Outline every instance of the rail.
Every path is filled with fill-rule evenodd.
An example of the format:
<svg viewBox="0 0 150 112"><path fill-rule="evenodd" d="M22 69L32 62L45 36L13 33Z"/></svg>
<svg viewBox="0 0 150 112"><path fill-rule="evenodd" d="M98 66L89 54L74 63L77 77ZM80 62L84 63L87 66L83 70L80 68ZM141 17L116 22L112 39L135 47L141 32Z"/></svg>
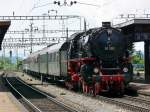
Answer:
<svg viewBox="0 0 150 112"><path fill-rule="evenodd" d="M8 79L7 75L6 77L6 81L13 90L23 98L25 102L35 110L37 111L35 112L44 112L44 110L51 110L51 108L45 104L43 104L43 101L46 101L44 102L51 104L49 105L53 105L54 109L53 107L53 111L57 111L60 110L62 112L62 111L65 112L78 112L77 110L73 109L74 108L68 106L61 102L57 101L58 100L49 95L28 85L24 82L21 80L17 78L15 78L15 83L14 85L18 85L17 86L21 85L21 86L24 90L25 88L29 90L30 87L30 91L34 97L33 93L35 93L39 94L34 96L40 96L40 98L29 98L29 99L26 97L24 97L28 95L27 94L23 95L23 91L22 93L17 90L13 84L14 83L9 80L11 79ZM32 89L35 92L31 92ZM18 84L17 82L18 80ZM24 84L24 88L23 86Z"/></svg>

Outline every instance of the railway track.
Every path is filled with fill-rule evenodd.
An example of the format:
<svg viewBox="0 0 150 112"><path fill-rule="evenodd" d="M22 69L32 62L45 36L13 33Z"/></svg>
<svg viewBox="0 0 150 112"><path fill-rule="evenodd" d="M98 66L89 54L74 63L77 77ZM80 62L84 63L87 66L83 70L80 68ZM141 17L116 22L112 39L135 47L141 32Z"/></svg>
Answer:
<svg viewBox="0 0 150 112"><path fill-rule="evenodd" d="M107 103L115 105L120 107L126 110L129 110L135 112L150 112L150 108L149 107L150 101L142 99L138 97L136 98L137 97L133 97L127 96L127 95L121 98L110 98L102 96L99 96L93 97L90 95L83 94L86 96L89 96L95 99L98 99ZM127 101L124 101L125 100Z"/></svg>
<svg viewBox="0 0 150 112"><path fill-rule="evenodd" d="M103 100L103 101L111 104L116 105L127 110L129 110L135 112L150 112L150 109L140 106L132 104L125 102L121 101L123 100L118 100L117 98L117 100L114 98L110 98L101 96L97 96L98 99Z"/></svg>
<svg viewBox="0 0 150 112"><path fill-rule="evenodd" d="M124 97L125 99L137 102L142 103L149 105L150 105L150 100L147 100L141 97L133 97L125 95Z"/></svg>
<svg viewBox="0 0 150 112"><path fill-rule="evenodd" d="M22 97L20 98L24 100L20 102L24 103L22 104L27 104L28 106L26 107L30 107L30 112L77 112L77 111L58 101L54 98L34 88L28 85L15 77L7 77L6 75L5 79L7 83L13 90L17 96Z"/></svg>

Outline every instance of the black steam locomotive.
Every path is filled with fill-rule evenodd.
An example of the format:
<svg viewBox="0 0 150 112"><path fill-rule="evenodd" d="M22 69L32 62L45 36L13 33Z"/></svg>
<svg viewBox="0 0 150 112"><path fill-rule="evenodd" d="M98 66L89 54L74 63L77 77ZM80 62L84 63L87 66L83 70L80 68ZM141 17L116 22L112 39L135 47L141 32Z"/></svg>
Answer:
<svg viewBox="0 0 150 112"><path fill-rule="evenodd" d="M107 25L100 28L94 28L89 30L85 32L77 33L73 34L70 38L68 38L66 42L56 44L52 46L45 48L44 49L31 54L28 58L23 61L23 70L31 74L37 75L41 74L45 77L50 77L52 80L63 81L68 89L78 89L84 92L88 93L92 93L95 95L101 92L105 91L112 92L112 91L116 93L123 94L124 90L128 83L132 80L133 68L131 63L131 59L129 51L128 43L125 37L122 32L117 29L111 27Z"/></svg>

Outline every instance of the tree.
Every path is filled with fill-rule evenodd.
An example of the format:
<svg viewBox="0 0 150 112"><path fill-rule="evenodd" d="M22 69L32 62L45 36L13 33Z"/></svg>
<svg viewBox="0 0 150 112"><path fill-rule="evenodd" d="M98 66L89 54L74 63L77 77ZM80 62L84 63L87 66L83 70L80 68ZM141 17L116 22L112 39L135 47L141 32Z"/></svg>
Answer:
<svg viewBox="0 0 150 112"><path fill-rule="evenodd" d="M133 58L132 63L135 64L144 64L144 59L142 55L141 51L137 51L139 52L135 51L133 54Z"/></svg>
<svg viewBox="0 0 150 112"><path fill-rule="evenodd" d="M4 69L7 70L5 69L11 70L15 70L13 69L19 68L20 65L21 67L21 63L22 63L20 58L18 58L16 63L12 63L11 58L5 57L0 57L0 69Z"/></svg>

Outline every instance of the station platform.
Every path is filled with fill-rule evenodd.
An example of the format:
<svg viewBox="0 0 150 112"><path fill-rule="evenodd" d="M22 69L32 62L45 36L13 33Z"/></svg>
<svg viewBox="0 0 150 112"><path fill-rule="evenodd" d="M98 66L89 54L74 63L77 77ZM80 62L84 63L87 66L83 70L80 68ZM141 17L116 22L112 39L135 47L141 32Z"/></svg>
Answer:
<svg viewBox="0 0 150 112"><path fill-rule="evenodd" d="M129 85L130 88L132 88L137 91L137 93L145 95L150 96L150 84L140 83L131 82Z"/></svg>
<svg viewBox="0 0 150 112"><path fill-rule="evenodd" d="M1 71L0 73L0 112L28 112L22 104L13 96L11 92L7 90L7 89L4 85L2 81L2 77L1 77L3 73Z"/></svg>

